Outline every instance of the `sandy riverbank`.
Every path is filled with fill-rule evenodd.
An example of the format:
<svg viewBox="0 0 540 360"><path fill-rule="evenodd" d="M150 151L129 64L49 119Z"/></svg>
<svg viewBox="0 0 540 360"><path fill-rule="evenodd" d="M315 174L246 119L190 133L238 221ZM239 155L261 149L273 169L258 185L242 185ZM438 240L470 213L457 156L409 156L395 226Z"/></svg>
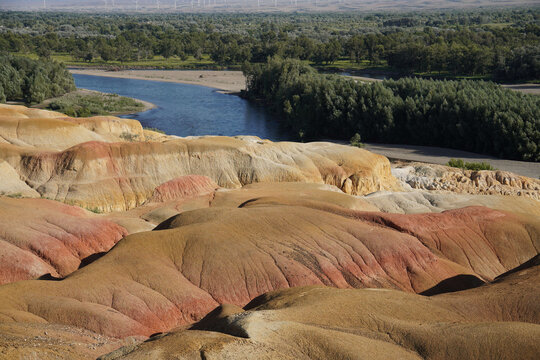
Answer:
<svg viewBox="0 0 540 360"><path fill-rule="evenodd" d="M76 74L91 75L122 78L163 81L199 85L218 89L226 93L238 93L245 88L245 78L241 71L200 70L131 70L111 71L100 69L70 69L71 73ZM540 95L540 84L503 84L502 86L512 90L529 94ZM366 82L374 82L383 80L359 76L349 76L357 81Z"/></svg>
<svg viewBox="0 0 540 360"><path fill-rule="evenodd" d="M235 93L239 92L245 88L245 78L241 71L189 70L132 70L110 71L98 69L69 69L72 74L90 75L121 78L161 81L181 83L197 85L215 88L227 93Z"/></svg>

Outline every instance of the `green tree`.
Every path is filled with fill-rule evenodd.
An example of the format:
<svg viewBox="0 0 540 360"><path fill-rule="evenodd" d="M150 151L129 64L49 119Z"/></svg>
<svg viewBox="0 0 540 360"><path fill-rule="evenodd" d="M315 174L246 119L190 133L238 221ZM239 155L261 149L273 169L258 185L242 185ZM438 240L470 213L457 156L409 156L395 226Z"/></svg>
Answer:
<svg viewBox="0 0 540 360"><path fill-rule="evenodd" d="M265 64L248 65L243 68L247 79L247 98L265 100L271 109L278 112L294 134L302 132L303 139L330 138L350 139L351 134L359 133L368 141L399 143L447 147L494 155L499 157L532 161L540 161L540 97L522 94L501 87L493 83L477 81L447 81L404 78L370 84L358 83L342 77L318 74L310 67L297 60L282 60L274 57Z"/></svg>
<svg viewBox="0 0 540 360"><path fill-rule="evenodd" d="M40 58L49 59L51 55L51 51L50 48L45 45L41 46L36 49L36 53Z"/></svg>
<svg viewBox="0 0 540 360"><path fill-rule="evenodd" d="M40 103L45 100L48 96L49 92L48 91L47 78L40 72L36 73L26 79L25 90L25 101L28 103Z"/></svg>
<svg viewBox="0 0 540 360"><path fill-rule="evenodd" d="M111 61L115 59L115 51L113 47L107 44L102 44L97 50L98 55L100 56L102 60L106 62Z"/></svg>
<svg viewBox="0 0 540 360"><path fill-rule="evenodd" d="M4 90L2 85L0 83L0 103L2 103L6 102L6 98Z"/></svg>

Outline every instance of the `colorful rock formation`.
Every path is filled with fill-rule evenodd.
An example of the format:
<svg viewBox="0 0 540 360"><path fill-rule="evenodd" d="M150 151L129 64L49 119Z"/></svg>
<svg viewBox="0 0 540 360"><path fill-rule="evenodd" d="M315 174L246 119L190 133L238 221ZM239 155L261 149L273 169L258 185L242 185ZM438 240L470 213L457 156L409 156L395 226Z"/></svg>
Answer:
<svg viewBox="0 0 540 360"><path fill-rule="evenodd" d="M128 360L162 358L189 359L197 358L272 359L477 359L534 359L540 352L540 316L539 289L537 285L540 280L540 268L536 266L507 276L495 283L470 290L435 296L430 298L393 290L343 290L321 287L301 287L268 293L254 300L243 309L229 305L219 307L189 330L179 330L166 334L157 335L139 346L128 346L104 356L100 360Z"/></svg>
<svg viewBox="0 0 540 360"><path fill-rule="evenodd" d="M440 165L420 163L402 163L398 162L393 169L393 174L401 181L414 189L447 191L455 193L516 196L522 196L531 198L536 200L540 200L540 180L514 174L506 171L494 170L483 170L479 171L467 170Z"/></svg>
<svg viewBox="0 0 540 360"><path fill-rule="evenodd" d="M404 215L357 211L331 206L328 211L301 206L258 204L254 202L238 208L219 207L189 211L167 220L154 231L127 236L104 256L60 281L26 281L0 287L0 320L5 321L58 323L80 327L109 336L149 335L198 320L222 302L243 306L262 293L283 288L319 284L343 288L359 288L368 287L398 289L407 292L424 292L446 279L460 275L472 275L481 280L489 280L535 256L540 245L540 221L484 208L475 207L434 214Z"/></svg>
<svg viewBox="0 0 540 360"><path fill-rule="evenodd" d="M539 353L538 254L540 247L540 209L535 180L494 172L467 173L460 170L393 169L404 185L393 177L388 159L357 148L327 143L275 143L250 136L178 138L143 130L138 122L114 117L70 118L62 114L0 104L0 285L0 353L0 358L92 358L107 353L102 359L201 358L339 359L344 358L532 358Z"/></svg>
<svg viewBox="0 0 540 360"><path fill-rule="evenodd" d="M334 185L347 193L360 195L380 190L396 190L400 188L391 173L387 158L357 148L327 143L276 143L252 137L218 137L184 138L164 137L156 141L133 141L145 140L141 125L133 120L104 117L73 119L54 112L48 117L42 117L42 110L34 117L34 110L3 105L0 109L0 135L7 144L0 144L0 159L5 161L29 187L45 197L105 211L122 211L141 205L149 199L157 186L184 175L206 175L220 186L228 188L237 188L255 182L280 182L284 181L322 183Z"/></svg>
<svg viewBox="0 0 540 360"><path fill-rule="evenodd" d="M77 207L43 199L19 199L4 197L0 197L0 284L8 283L21 280L32 279L48 274L54 277L63 277L78 269L82 260L94 254L108 251L112 246L128 233L124 228L108 220L96 217L89 212Z"/></svg>

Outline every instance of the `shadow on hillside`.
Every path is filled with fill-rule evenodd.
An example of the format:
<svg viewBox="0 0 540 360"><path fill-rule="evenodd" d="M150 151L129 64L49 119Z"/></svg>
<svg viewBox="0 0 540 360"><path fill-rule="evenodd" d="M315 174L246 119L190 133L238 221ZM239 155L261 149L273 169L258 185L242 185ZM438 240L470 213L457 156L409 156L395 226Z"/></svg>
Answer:
<svg viewBox="0 0 540 360"><path fill-rule="evenodd" d="M507 276L517 272L523 270L536 266L540 266L540 253L517 267L510 270L496 277L493 281L493 282L497 282L503 279Z"/></svg>
<svg viewBox="0 0 540 360"><path fill-rule="evenodd" d="M79 266L79 270L80 269L92 263L100 258L106 254L108 253L106 252L100 252L91 255L81 260L81 262Z"/></svg>
<svg viewBox="0 0 540 360"><path fill-rule="evenodd" d="M420 293L420 295L429 296L452 292L460 291L478 287L483 285L486 283L479 278L473 275L462 274L444 280L439 283L431 288Z"/></svg>

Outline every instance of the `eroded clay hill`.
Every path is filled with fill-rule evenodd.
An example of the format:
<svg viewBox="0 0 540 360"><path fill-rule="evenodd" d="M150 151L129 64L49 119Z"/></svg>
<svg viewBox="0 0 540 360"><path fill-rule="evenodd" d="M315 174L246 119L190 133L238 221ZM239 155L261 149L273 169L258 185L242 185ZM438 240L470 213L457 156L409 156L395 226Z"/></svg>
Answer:
<svg viewBox="0 0 540 360"><path fill-rule="evenodd" d="M540 200L540 180L518 175L510 172L497 170L485 170L477 171L461 169L442 165L419 163L416 162L406 163L398 162L394 164L393 174L408 187L409 186L414 189L418 189L434 191L448 191L453 193L470 194L479 194L490 195L497 194L509 196L519 196L528 197L536 200Z"/></svg>
<svg viewBox="0 0 540 360"><path fill-rule="evenodd" d="M78 269L82 260L94 254L107 251L127 233L126 229L108 220L97 217L81 208L43 199L19 199L4 197L0 197L0 284L35 278L48 274L54 277L62 277Z"/></svg>
<svg viewBox="0 0 540 360"><path fill-rule="evenodd" d="M540 202L526 197L507 196L499 195L482 195L460 194L448 192L443 192L419 190L405 192L378 192L365 196L364 200L382 212L395 213L415 213L438 212L445 210L455 209L470 206L483 206L494 209L537 216L540 216Z"/></svg>
<svg viewBox="0 0 540 360"><path fill-rule="evenodd" d="M239 208L267 205L301 206L354 217L354 210L402 213L417 213L438 212L470 206L486 206L492 209L507 211L527 216L540 215L540 208L537 202L529 199L498 196L486 196L437 194L425 192L391 193L378 193L365 197L351 196L330 185L298 183L255 183L236 190L221 189L209 177L189 175L174 179L157 187L145 205L126 212L117 212L99 215L80 208L45 199L21 199L0 197L0 211L2 215L0 222L0 243L2 247L2 262L0 274L0 283L7 283L20 280L37 278L49 274L55 277L63 277L88 263L108 250L125 235L154 229L160 223L178 214L197 209L218 208Z"/></svg>
<svg viewBox="0 0 540 360"><path fill-rule="evenodd" d="M320 287L303 287L272 292L255 299L243 309L232 305L222 305L188 330L178 330L170 333L157 335L141 345L124 347L99 359L107 360L223 358L246 359L262 358L267 359L516 359L535 359L540 352L540 307L539 296L540 269L538 265L509 275L494 283L469 290L428 297L392 290L373 289L357 290Z"/></svg>
<svg viewBox="0 0 540 360"><path fill-rule="evenodd" d="M27 186L18 183L17 192L35 192L44 197L108 211L129 209L142 204L150 197L157 186L183 175L206 175L220 186L227 188L235 188L254 182L278 182L285 181L333 184L348 194L364 194L380 190L398 190L399 186L391 174L389 162L385 157L352 147L325 143L274 143L251 137L228 138L224 137L180 138L164 136L157 138L150 132L144 131L139 122L112 117L71 118L55 113L6 105L1 105L0 113L0 161L6 162L2 166L10 170L2 174L3 181L13 183L22 180Z"/></svg>
<svg viewBox="0 0 540 360"><path fill-rule="evenodd" d="M138 122L113 117L73 118L57 113L0 104L0 195L0 216L0 289L0 358L92 358L128 344L106 358L150 359L171 358L384 358L529 358L538 352L539 323L538 254L540 247L540 208L527 179L502 181L498 191L459 195L439 188L407 191L392 175L388 159L360 149L327 143L274 143L252 137L214 137L178 138L145 131ZM508 187L521 187L529 196L502 196ZM171 332L143 344L136 344L155 333ZM463 181L454 175L448 181L452 184ZM482 179L499 178L487 172Z"/></svg>
<svg viewBox="0 0 540 360"><path fill-rule="evenodd" d="M29 108L23 106L0 104L0 144L11 145L18 148L30 148L42 150L64 150L78 144L91 141L114 142L136 139L140 141L146 140L145 133L140 123L136 120L124 119L111 116L97 116L89 118L72 118L58 112ZM156 134L151 131L146 134Z"/></svg>
<svg viewBox="0 0 540 360"><path fill-rule="evenodd" d="M147 206L131 213L117 213L106 216L97 214L82 208L46 199L31 199L0 196L0 285L21 280L34 279L44 276L56 278L64 277L107 251L123 237L131 233L151 230L160 222L182 210L181 205L190 206L206 207L210 205L210 201L218 187L211 179L203 176L186 176L164 183L156 188ZM180 208L171 213L173 206Z"/></svg>
<svg viewBox="0 0 540 360"><path fill-rule="evenodd" d="M2 322L0 326L0 359L11 360L39 359L40 360L55 359L78 360L93 360L100 355L114 350L121 346L135 344L143 339L130 338L122 339L111 338L79 328L64 325L37 323L24 323Z"/></svg>
<svg viewBox="0 0 540 360"><path fill-rule="evenodd" d="M410 293L426 291L447 279L461 275L474 278L477 282L488 281L536 256L540 247L540 223L538 218L512 214L480 207L472 207L431 214L408 215L358 211L330 204L324 210L318 202L305 206L267 202L259 200L246 202L239 208L217 207L187 211L164 222L155 231L139 233L126 237L104 256L60 281L23 281L0 287L0 322L57 323L80 327L105 335L121 338L132 335L148 335L198 320L222 302L243 306L264 292L291 287L320 284L343 288L360 288L367 287L397 289Z"/></svg>

